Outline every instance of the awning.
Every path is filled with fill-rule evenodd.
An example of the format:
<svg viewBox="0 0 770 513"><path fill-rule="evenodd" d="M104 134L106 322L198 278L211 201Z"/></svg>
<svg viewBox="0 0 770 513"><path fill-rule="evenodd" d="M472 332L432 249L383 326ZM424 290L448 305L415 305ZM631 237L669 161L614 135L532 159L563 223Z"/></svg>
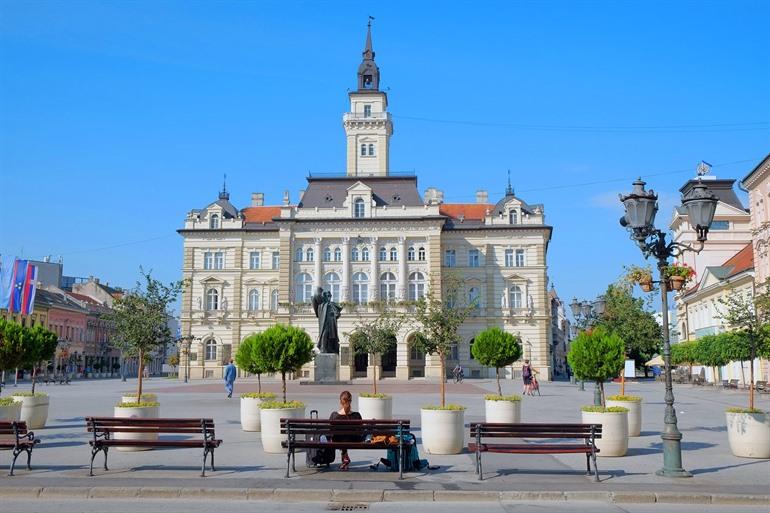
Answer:
<svg viewBox="0 0 770 513"><path fill-rule="evenodd" d="M664 366L665 364L664 360L663 360L662 356L658 355L653 358L645 363L645 366L649 367L656 366Z"/></svg>

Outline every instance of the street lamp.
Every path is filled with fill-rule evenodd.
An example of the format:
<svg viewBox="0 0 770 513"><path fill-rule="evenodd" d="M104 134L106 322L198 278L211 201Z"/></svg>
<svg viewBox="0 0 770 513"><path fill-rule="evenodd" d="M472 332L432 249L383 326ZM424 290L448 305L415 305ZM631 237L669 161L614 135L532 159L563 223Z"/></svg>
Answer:
<svg viewBox="0 0 770 513"><path fill-rule="evenodd" d="M197 339L191 335L180 337L177 341L180 350L180 354L184 357L185 368L184 383L188 383L189 371L189 365L191 345L192 341Z"/></svg>
<svg viewBox="0 0 770 513"><path fill-rule="evenodd" d="M665 233L654 226L655 216L658 210L657 195L653 190L645 191L646 183L639 178L633 184L632 193L619 196L626 212L619 223L630 232L630 238L638 244L646 260L651 256L656 259L660 276L660 283L662 306L662 324L664 343L663 355L665 371L665 400L664 429L662 434L664 461L663 468L657 471L657 475L668 477L692 477L690 473L683 469L682 464L681 443L682 435L677 426L677 420L675 411L670 360L670 339L668 315L668 285L663 273L670 257L678 257L688 250L698 253L703 249L709 228L712 223L718 199L699 178L686 195L682 197L682 207L686 210L690 224L696 232L697 242L696 246L674 242L666 242Z"/></svg>
<svg viewBox="0 0 770 513"><path fill-rule="evenodd" d="M596 298L593 302L585 301L578 301L576 297L573 297L572 303L569 305L576 321L578 331L585 330L597 322L604 313L606 308L606 301L603 295ZM597 383L594 392L594 405L601 405L601 390ZM584 381L580 379L579 389L584 391Z"/></svg>

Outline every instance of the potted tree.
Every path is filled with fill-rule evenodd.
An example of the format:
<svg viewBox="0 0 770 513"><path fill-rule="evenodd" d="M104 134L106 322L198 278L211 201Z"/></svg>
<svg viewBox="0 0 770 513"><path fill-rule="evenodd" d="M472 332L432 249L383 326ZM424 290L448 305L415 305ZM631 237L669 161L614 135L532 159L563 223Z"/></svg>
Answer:
<svg viewBox="0 0 770 513"><path fill-rule="evenodd" d="M663 278L667 280L670 286L668 290L680 290L691 280L695 277L696 273L694 269L685 263L681 264L675 263L664 267L663 266L662 272Z"/></svg>
<svg viewBox="0 0 770 513"><path fill-rule="evenodd" d="M458 308L456 299L460 281L454 276L445 276L447 301L443 301L430 289L427 295L419 300L415 307L415 317L418 331L414 333L412 345L424 353L438 356L440 364L440 404L424 406L421 410L422 445L429 454L456 454L461 452L464 446L464 406L446 403L446 357L452 346L460 342L459 328L473 309L473 305Z"/></svg>
<svg viewBox="0 0 770 513"><path fill-rule="evenodd" d="M31 384L31 392L16 392L12 394L15 400L21 403L20 420L26 421L29 429L39 429L45 426L47 420L49 408L49 394L35 391L37 375L37 370L40 366L40 362L47 362L54 356L58 342L56 334L39 325L29 328L22 328L23 352L22 360L24 365L32 367Z"/></svg>
<svg viewBox="0 0 770 513"><path fill-rule="evenodd" d="M521 397L517 395L503 396L500 380L500 369L512 364L521 357L522 351L520 338L502 330L498 327L490 327L476 335L472 349L473 357L483 365L495 368L498 394L485 395L485 410L487 422L511 423L519 423L521 418Z"/></svg>
<svg viewBox="0 0 770 513"><path fill-rule="evenodd" d="M24 352L23 338L22 335L23 328L20 324L0 318L0 370L5 371L13 371L21 364ZM0 420L11 421L20 419L21 403L16 401L11 397L6 398L0 398Z"/></svg>
<svg viewBox="0 0 770 513"><path fill-rule="evenodd" d="M749 369L750 374L748 382L748 408L729 408L726 412L728 439L731 450L735 456L750 458L770 458L770 413L756 408L754 386L754 362L756 358L770 358L770 278L764 283L764 292L756 294L753 299L741 293L734 292L724 297L721 301L723 308L721 316L729 327L734 330L734 335L728 339L731 359L750 362Z"/></svg>
<svg viewBox="0 0 770 513"><path fill-rule="evenodd" d="M571 344L568 356L568 361L577 378L586 381L595 381L601 392L601 405L586 406L582 407L582 422L586 424L602 424L602 437L596 440L596 446L600 451L598 456L625 456L628 448L628 409L620 406L606 406L603 383L619 374L624 365L624 343L617 334L611 333L604 327L600 326L594 329L581 332Z"/></svg>
<svg viewBox="0 0 770 513"><path fill-rule="evenodd" d="M280 372L282 381L282 401L265 401L260 404L261 416L261 439L264 451L270 453L283 453L287 451L280 445L287 437L280 432L280 418L303 418L305 414L305 404L298 401L287 401L286 388L286 374L298 371L304 365L312 361L313 357L313 344L308 334L302 329L292 326L280 324L276 324L262 333L255 344L256 361L258 366L265 372Z"/></svg>
<svg viewBox="0 0 770 513"><path fill-rule="evenodd" d="M368 354L374 361L372 379L373 388L371 393L360 393L358 400L358 410L363 419L392 419L392 396L377 392L377 362L383 355L397 345L397 334L403 322L402 318L389 311L383 311L372 321L359 323L349 337L350 344L355 354Z"/></svg>
<svg viewBox="0 0 770 513"><path fill-rule="evenodd" d="M171 333L168 326L169 312L169 305L175 301L184 286L184 282L180 281L166 285L151 277L150 273L140 270L145 281L115 300L113 309L107 316L114 326L114 338L118 340L120 346L127 348L130 353L138 356L137 389L135 396L124 396L122 401L114 407L114 417L145 418L158 418L160 404L154 398L150 399L143 394L143 380L145 360L153 350L171 341ZM157 433L115 433L116 438L127 439L157 439ZM119 448L129 450L136 448Z"/></svg>
<svg viewBox="0 0 770 513"><path fill-rule="evenodd" d="M240 417L242 430L254 432L261 430L261 424L260 420L261 416L260 404L267 400L274 400L276 394L270 393L263 393L261 390L261 374L266 371L260 365L261 362L258 357L255 347L260 338L261 334L252 334L242 341L235 355L235 364L241 369L251 374L256 374L258 381L258 391L255 393L247 393L241 394L240 411Z"/></svg>

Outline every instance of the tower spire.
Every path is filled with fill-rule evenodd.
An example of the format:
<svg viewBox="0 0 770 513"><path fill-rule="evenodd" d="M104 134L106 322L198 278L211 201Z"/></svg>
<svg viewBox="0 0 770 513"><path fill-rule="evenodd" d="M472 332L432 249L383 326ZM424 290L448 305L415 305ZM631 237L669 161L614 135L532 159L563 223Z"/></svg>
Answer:
<svg viewBox="0 0 770 513"><path fill-rule="evenodd" d="M219 199L222 199L229 200L229 193L227 192L226 185L226 180L227 176L225 172L223 180L223 186L222 190L219 194Z"/></svg>
<svg viewBox="0 0 770 513"><path fill-rule="evenodd" d="M371 29L371 24L375 17L369 16L369 20L367 26L367 34L364 52L363 53L364 59L369 59L373 60L375 55L372 48Z"/></svg>
<svg viewBox="0 0 770 513"><path fill-rule="evenodd" d="M510 169L508 169L507 173L508 179L507 181L506 196L510 195L514 195L514 191L511 184Z"/></svg>
<svg viewBox="0 0 770 513"><path fill-rule="evenodd" d="M379 91L379 82L380 76L378 67L374 61L375 53L373 49L371 33L371 23L375 17L369 16L367 27L367 33L364 51L362 53L363 60L358 69L358 90L362 91L368 90Z"/></svg>

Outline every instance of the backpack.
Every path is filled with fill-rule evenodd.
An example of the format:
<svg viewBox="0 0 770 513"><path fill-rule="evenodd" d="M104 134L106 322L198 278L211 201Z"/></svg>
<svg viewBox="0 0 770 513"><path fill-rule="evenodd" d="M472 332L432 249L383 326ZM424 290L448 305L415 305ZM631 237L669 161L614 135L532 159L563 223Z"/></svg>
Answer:
<svg viewBox="0 0 770 513"><path fill-rule="evenodd" d="M416 441L413 435L409 434L403 436L403 442L405 449L405 460L403 469L405 472L414 471L418 471L428 466L428 461L420 459L417 447ZM390 471L397 471L399 466L399 449L397 445L387 450L387 460L391 463L388 466Z"/></svg>
<svg viewBox="0 0 770 513"><path fill-rule="evenodd" d="M529 378L532 376L532 372L530 366L528 365L523 366L522 375L525 378Z"/></svg>

